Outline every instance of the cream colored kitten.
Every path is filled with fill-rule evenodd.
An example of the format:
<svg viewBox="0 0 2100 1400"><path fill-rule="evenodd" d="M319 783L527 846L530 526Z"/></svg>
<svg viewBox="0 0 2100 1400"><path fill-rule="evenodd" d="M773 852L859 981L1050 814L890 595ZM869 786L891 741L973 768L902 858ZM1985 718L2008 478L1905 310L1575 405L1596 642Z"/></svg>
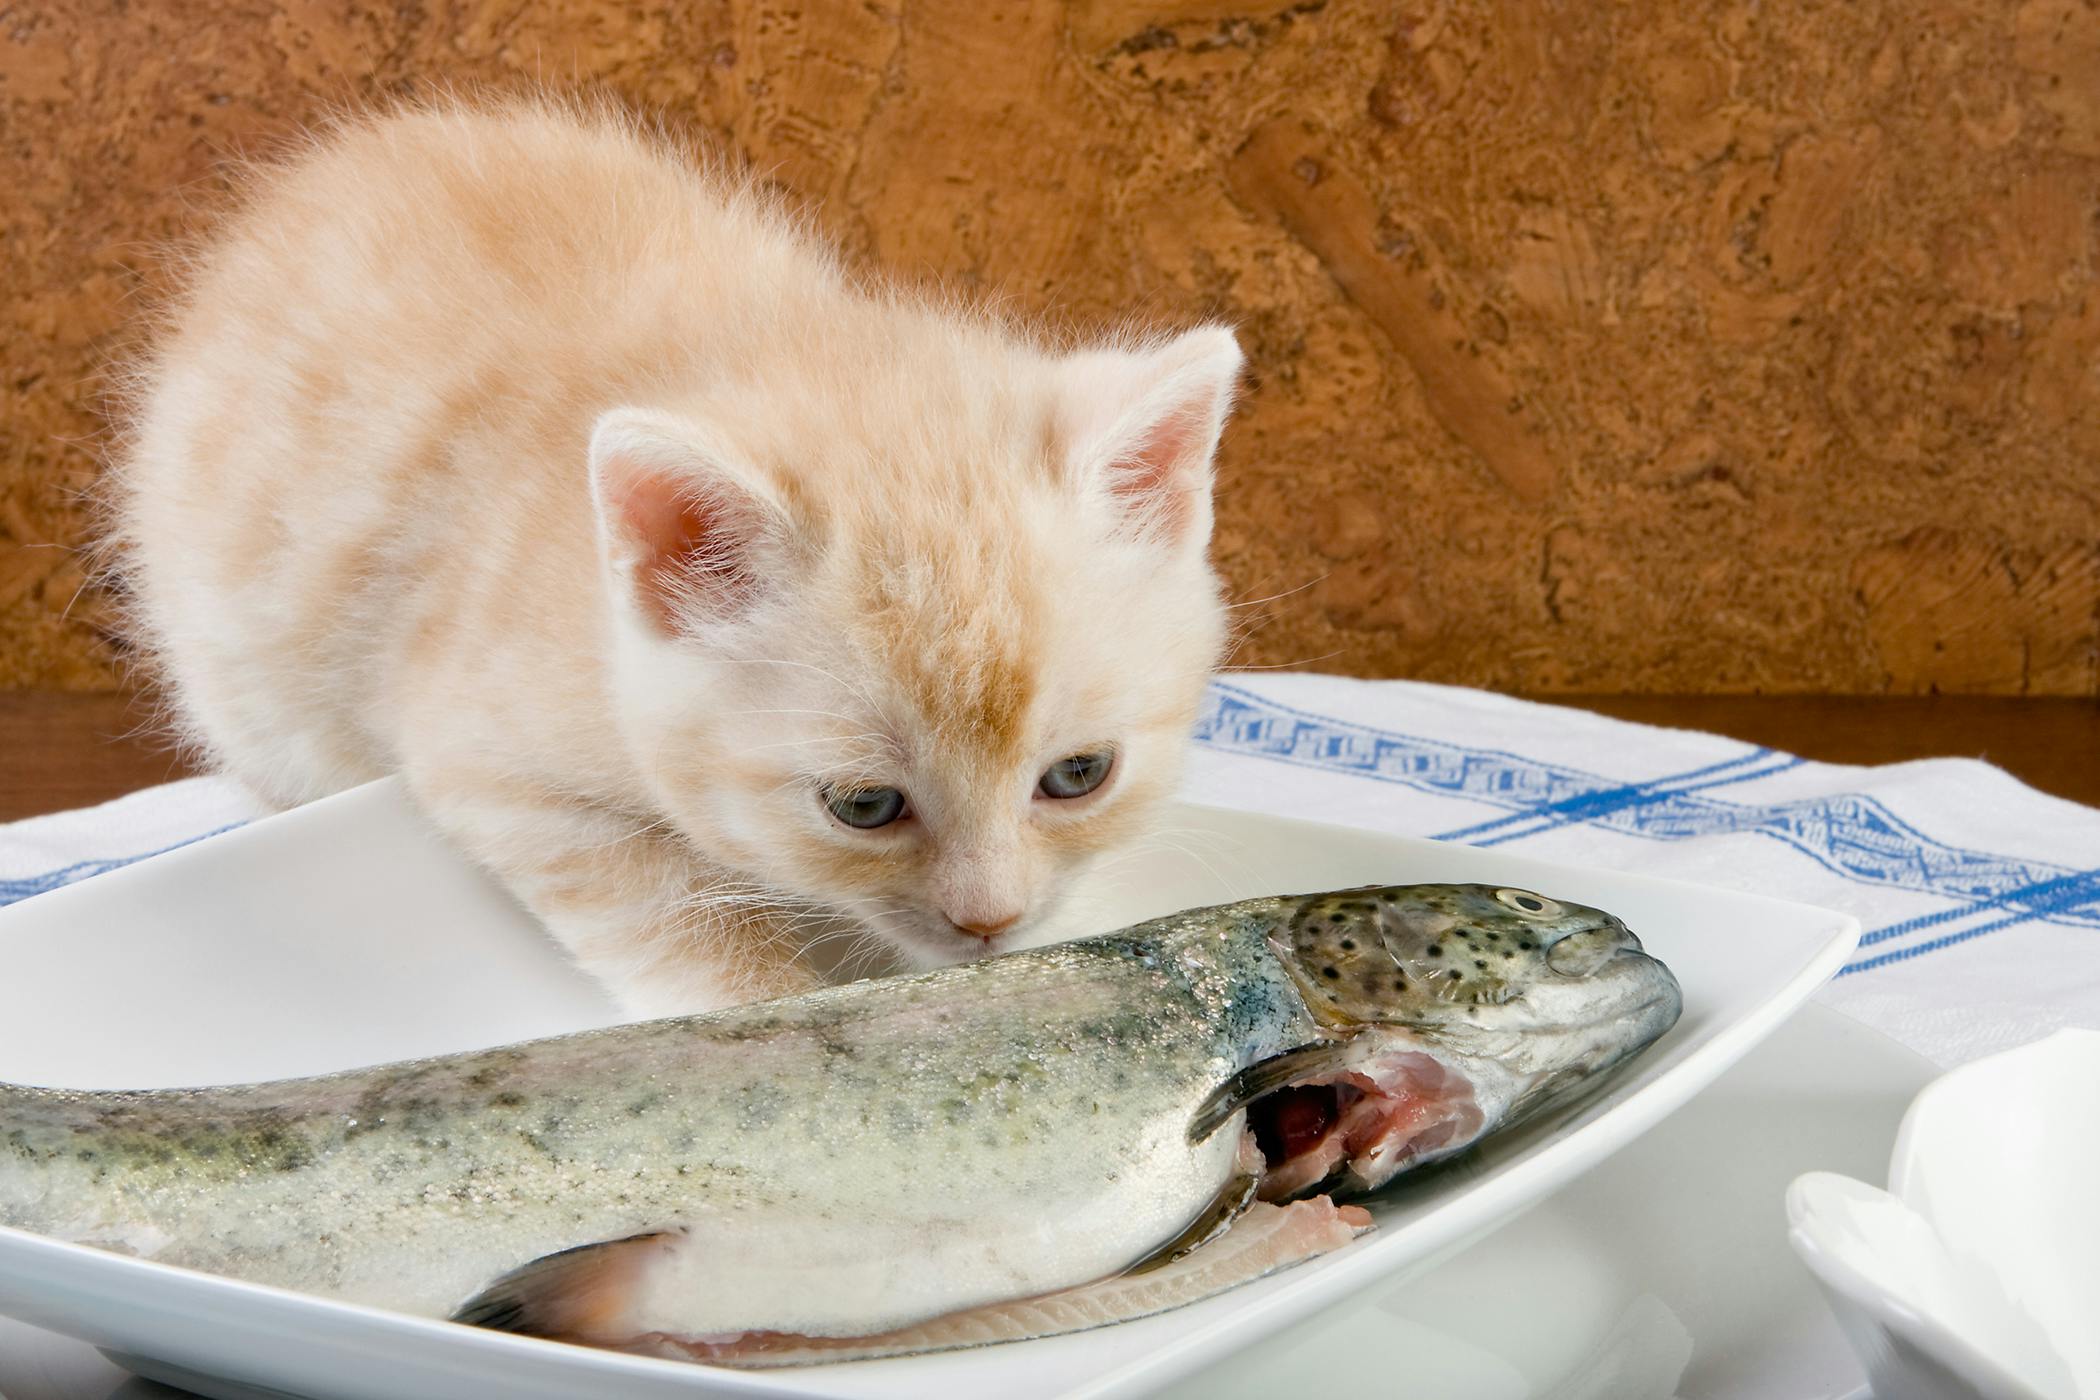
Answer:
<svg viewBox="0 0 2100 1400"><path fill-rule="evenodd" d="M144 380L132 439L116 477L120 541L141 630L189 735L227 769L285 805L398 771L436 824L491 870L635 1013L670 1013L790 992L817 980L803 947L816 930L862 926L919 965L979 955L1038 920L1093 855L1132 841L1174 784L1185 734L1223 637L1217 583L1206 562L1211 458L1242 361L1225 329L1060 354L988 317L892 287L860 285L776 209L615 118L538 106L415 110L345 127L261 178L254 198L207 252Z"/></svg>

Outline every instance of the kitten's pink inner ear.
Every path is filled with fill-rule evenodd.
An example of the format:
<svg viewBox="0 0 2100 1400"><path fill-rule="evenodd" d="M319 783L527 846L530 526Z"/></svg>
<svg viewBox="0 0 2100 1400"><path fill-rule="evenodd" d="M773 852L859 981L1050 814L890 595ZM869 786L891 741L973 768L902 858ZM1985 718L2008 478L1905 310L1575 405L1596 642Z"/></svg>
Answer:
<svg viewBox="0 0 2100 1400"><path fill-rule="evenodd" d="M1178 408L1128 442L1107 467L1110 493L1127 506L1144 512L1153 527L1177 537L1187 530L1206 485L1211 430L1196 407Z"/></svg>
<svg viewBox="0 0 2100 1400"><path fill-rule="evenodd" d="M1077 354L1066 363L1063 412L1079 470L1099 483L1137 531L1155 538L1186 543L1208 539L1212 459L1243 361L1230 331L1214 326L1194 330L1148 352L1100 351Z"/></svg>
<svg viewBox="0 0 2100 1400"><path fill-rule="evenodd" d="M632 577L639 605L652 622L666 632L674 631L683 604L716 614L732 611L752 595L757 584L748 559L749 523L738 510L694 492L691 484L665 472L644 468L625 471L606 482L606 505L631 549Z"/></svg>

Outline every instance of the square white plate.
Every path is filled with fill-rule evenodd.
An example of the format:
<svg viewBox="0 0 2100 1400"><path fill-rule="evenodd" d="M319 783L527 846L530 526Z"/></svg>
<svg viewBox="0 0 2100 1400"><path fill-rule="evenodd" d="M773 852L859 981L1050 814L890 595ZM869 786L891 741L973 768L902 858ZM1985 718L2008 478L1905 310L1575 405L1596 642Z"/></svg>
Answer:
<svg viewBox="0 0 2100 1400"><path fill-rule="evenodd" d="M1852 918L1804 906L1611 872L1563 868L1506 853L1187 806L1166 817L1175 842L1115 862L1091 879L1055 932L1069 937L1194 905L1375 882L1471 881L1528 887L1617 912L1678 975L1686 996L1680 1026L1588 1100L1494 1138L1477 1153L1407 1184L1374 1207L1380 1229L1334 1255L1175 1313L1074 1336L933 1356L749 1374L598 1352L332 1303L0 1230L0 1311L87 1340L162 1378L225 1397L256 1387L327 1400L747 1396L905 1397L996 1394L1008 1399L1136 1395L1267 1336L1352 1291L1430 1264L1542 1199L1681 1105L1781 1023L1850 953L1859 931ZM492 883L451 855L389 781L353 791L0 912L0 1079L91 1088L164 1087L287 1077L559 1033L617 1020L610 1003Z"/></svg>

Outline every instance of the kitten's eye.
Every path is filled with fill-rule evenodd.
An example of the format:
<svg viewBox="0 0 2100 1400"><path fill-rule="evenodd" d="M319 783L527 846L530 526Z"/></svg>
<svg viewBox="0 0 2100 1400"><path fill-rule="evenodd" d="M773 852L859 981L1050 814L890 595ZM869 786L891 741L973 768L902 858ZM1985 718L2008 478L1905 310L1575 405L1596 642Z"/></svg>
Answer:
<svg viewBox="0 0 2100 1400"><path fill-rule="evenodd" d="M904 795L896 788L876 787L822 792L823 801L832 815L843 824L858 829L875 829L891 824L903 815L906 804Z"/></svg>
<svg viewBox="0 0 2100 1400"><path fill-rule="evenodd" d="M1042 776L1038 789L1044 796L1057 799L1068 799L1083 796L1097 789L1110 773L1114 760L1113 750L1103 750L1069 756L1051 765Z"/></svg>

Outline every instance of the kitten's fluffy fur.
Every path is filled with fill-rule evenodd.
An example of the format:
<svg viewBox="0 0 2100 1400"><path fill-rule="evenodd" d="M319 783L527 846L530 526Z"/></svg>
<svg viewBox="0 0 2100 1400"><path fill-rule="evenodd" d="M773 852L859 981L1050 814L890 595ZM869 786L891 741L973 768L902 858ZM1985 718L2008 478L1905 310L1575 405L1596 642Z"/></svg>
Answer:
<svg viewBox="0 0 2100 1400"><path fill-rule="evenodd" d="M1225 329L1056 353L982 313L853 280L779 210L614 116L535 105L426 108L344 125L257 181L256 195L207 252L148 369L116 480L117 534L142 633L189 737L269 798L288 805L398 770L436 823L499 876L636 1013L682 1012L811 986L807 934L840 921L873 930L917 964L959 959L992 945L957 926L1026 928L1093 855L1131 840L1173 784L1188 725L1223 638L1217 584L1208 566L1210 460L1241 360ZM826 811L826 788L899 787L912 814L881 831L848 830ZM1036 793L1046 765L1105 744L1117 757L1101 789L1069 802Z"/></svg>

